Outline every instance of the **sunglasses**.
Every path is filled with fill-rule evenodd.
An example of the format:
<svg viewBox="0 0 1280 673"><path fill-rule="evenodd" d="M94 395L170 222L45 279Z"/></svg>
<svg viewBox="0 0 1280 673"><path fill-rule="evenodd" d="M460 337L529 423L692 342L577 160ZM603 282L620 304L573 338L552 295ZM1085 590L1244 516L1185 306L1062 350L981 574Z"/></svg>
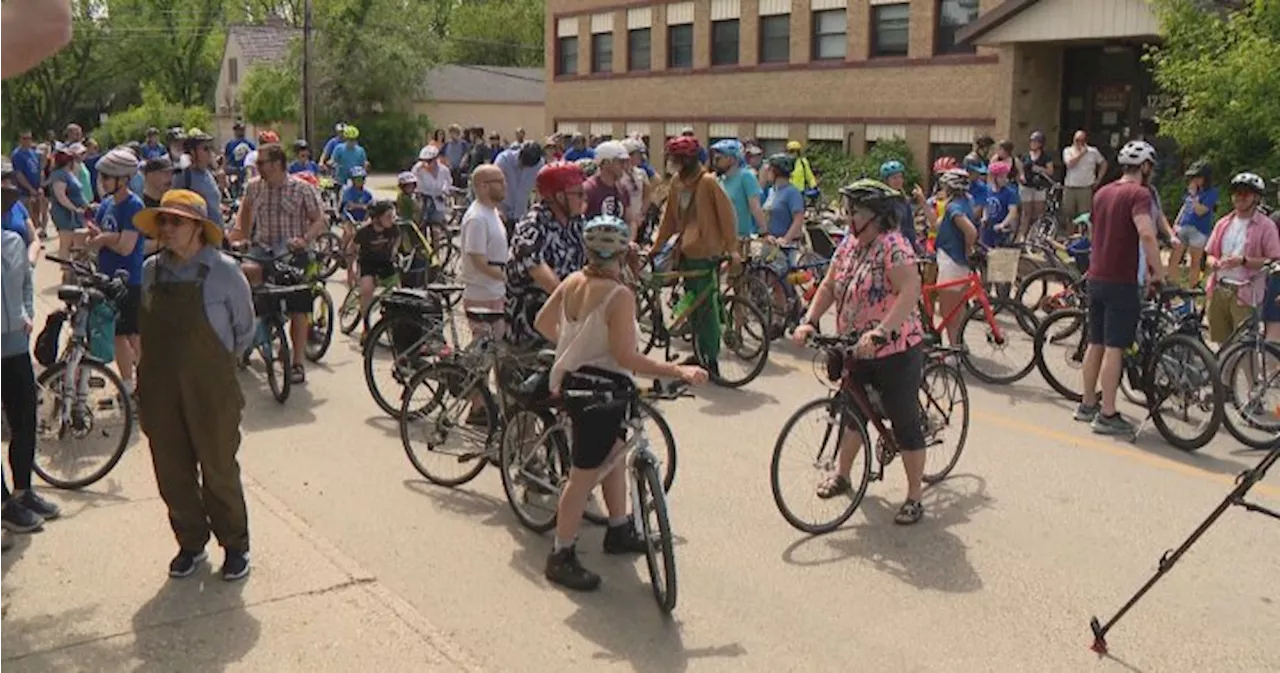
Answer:
<svg viewBox="0 0 1280 673"><path fill-rule="evenodd" d="M159 228L170 227L176 227L193 222L192 220L174 215L165 213L167 214L159 214L156 219L157 227Z"/></svg>

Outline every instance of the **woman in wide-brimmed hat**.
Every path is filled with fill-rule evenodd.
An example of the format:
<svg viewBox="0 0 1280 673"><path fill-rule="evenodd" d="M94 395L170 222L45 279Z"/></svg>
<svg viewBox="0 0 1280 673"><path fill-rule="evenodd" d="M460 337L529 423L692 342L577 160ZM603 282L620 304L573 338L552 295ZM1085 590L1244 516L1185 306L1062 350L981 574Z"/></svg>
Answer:
<svg viewBox="0 0 1280 673"><path fill-rule="evenodd" d="M221 572L224 580L239 580L249 573L249 538L245 503L236 454L240 443L239 425L244 402L236 375L236 355L248 347L253 335L254 313L250 288L237 263L219 251L224 232L210 220L204 198L191 190L169 190L158 207L141 210L134 218L134 227L163 246L162 252L147 260L143 270L143 298L139 317L143 354L138 373L140 420L150 443L156 477L180 549L168 568L171 577L187 577L207 558L206 545L212 532L227 554Z"/></svg>

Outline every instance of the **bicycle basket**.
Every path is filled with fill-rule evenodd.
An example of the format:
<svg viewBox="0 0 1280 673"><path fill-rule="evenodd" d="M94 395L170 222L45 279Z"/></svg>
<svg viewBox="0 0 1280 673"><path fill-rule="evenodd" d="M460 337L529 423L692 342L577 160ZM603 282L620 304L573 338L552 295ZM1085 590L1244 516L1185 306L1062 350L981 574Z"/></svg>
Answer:
<svg viewBox="0 0 1280 673"><path fill-rule="evenodd" d="M93 357L106 363L114 362L114 343L116 322L118 315L116 309L108 303L104 301L94 304L90 310L88 318L89 352Z"/></svg>
<svg viewBox="0 0 1280 673"><path fill-rule="evenodd" d="M33 355L38 363L46 368L57 362L59 352L62 328L67 318L66 311L56 310L48 315L45 325L36 338Z"/></svg>
<svg viewBox="0 0 1280 673"><path fill-rule="evenodd" d="M1021 255L1019 250L1015 248L997 248L990 250L987 254L987 268L986 281L992 283L1013 283L1017 277L1019 259Z"/></svg>

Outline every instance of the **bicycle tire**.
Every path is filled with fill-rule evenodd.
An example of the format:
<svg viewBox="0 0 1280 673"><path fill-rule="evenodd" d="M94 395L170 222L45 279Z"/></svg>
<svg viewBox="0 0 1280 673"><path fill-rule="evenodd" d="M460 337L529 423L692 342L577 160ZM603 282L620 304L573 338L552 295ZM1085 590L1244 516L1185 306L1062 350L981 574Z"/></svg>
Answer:
<svg viewBox="0 0 1280 673"><path fill-rule="evenodd" d="M868 490L871 474L871 444L865 421L848 403L843 395L814 399L801 406L785 423L776 440L770 467L770 484L775 506L788 524L801 531L813 535L825 534L839 528L854 514ZM825 475L838 458L838 450L845 431L853 431L859 433L862 443L863 468L843 510L832 517L819 521L808 521L801 518L782 493L780 469L786 439L805 416L814 412L826 414L828 421L817 457L813 462ZM837 423L833 437L831 420L834 416ZM842 495L824 500L830 502L846 496ZM827 443L833 440L829 458ZM853 421L850 429L846 419ZM809 484L810 489L816 488L816 484ZM810 491L810 496L818 497Z"/></svg>
<svg viewBox="0 0 1280 673"><path fill-rule="evenodd" d="M921 401L922 421L925 425L926 447L926 466L931 456L938 455L929 444L942 428L933 426L931 415L940 416L945 426L949 427L956 410L956 400L952 400L951 405L945 410L937 408L941 406L941 396L932 390L932 400L928 402L924 391L929 384L931 374L939 374L944 378L950 379L950 383L958 393L959 403L964 406L961 413L959 434L954 451L940 469L935 472L925 471L922 478L925 483L934 484L942 481L953 471L966 445L970 422L970 401L967 386L959 369L953 365L942 362L931 362L926 365L922 374L921 385Z"/></svg>
<svg viewBox="0 0 1280 673"><path fill-rule="evenodd" d="M317 286L315 293L308 332L308 337L304 353L305 357L312 362L319 362L327 352L332 343L334 328L334 305L332 297L324 286ZM318 341L313 339L317 321L316 316L315 299L319 299L322 307L323 323L319 328L321 337Z"/></svg>
<svg viewBox="0 0 1280 673"><path fill-rule="evenodd" d="M341 242L338 236L331 232L327 231L318 236L312 247L317 253L320 263L318 275L319 280L326 280L334 275L340 266L341 258Z"/></svg>
<svg viewBox="0 0 1280 673"><path fill-rule="evenodd" d="M1029 274L1019 281L1014 300L1028 309L1038 321L1060 309L1080 307L1080 298L1072 292L1062 296L1079 281L1078 276L1065 269L1053 267L1043 267ZM1043 291L1035 305L1028 305L1027 293L1038 284ZM1052 282L1062 286L1062 291L1051 295L1047 292ZM1050 302L1050 297L1056 298Z"/></svg>
<svg viewBox="0 0 1280 673"><path fill-rule="evenodd" d="M342 305L339 311L339 328L344 335L351 335L362 322L362 317L360 309L360 295L358 287L351 287L344 297Z"/></svg>
<svg viewBox="0 0 1280 673"><path fill-rule="evenodd" d="M723 297L721 311L722 343L731 339L743 344L740 333L730 337L736 331L728 329L730 324L737 325L736 332L745 331L746 326L755 325L750 331L760 344L753 357L741 356L741 360L748 364L749 368L746 374L739 378L729 378L719 371L711 371L710 378L715 384L728 388L739 388L757 378L767 363L770 344L768 325L759 309L745 299L738 297ZM700 362L707 362L694 337L693 342L695 355ZM723 364L725 350L722 346L719 363ZM732 343L723 343L731 351L735 350Z"/></svg>
<svg viewBox="0 0 1280 673"><path fill-rule="evenodd" d="M1218 353L1226 395L1226 405L1224 409L1224 423L1229 433L1238 441L1253 449L1268 449L1280 434L1280 423L1262 423L1251 418L1245 410L1240 409L1241 402L1237 397L1234 383L1236 370L1254 352L1255 346L1250 343L1237 343L1229 347L1227 351ZM1263 359L1268 358L1280 364L1280 347L1273 343L1263 343ZM1252 436L1246 433L1246 428L1260 432L1258 436ZM1268 386L1272 379L1268 376L1267 380Z"/></svg>
<svg viewBox="0 0 1280 673"><path fill-rule="evenodd" d="M383 336L389 333L399 323L405 323L407 327L428 328L421 321L405 316L395 316L381 319L368 333L368 337L363 347L362 362L366 386L377 406L385 413L394 418L399 418L400 409L407 384L417 372L421 357L409 352L425 343L425 337L417 341L402 353L396 353L393 346L383 345L392 340L389 336L384 340ZM390 350L392 357L393 377L399 384L399 389L390 394L380 388L375 377L375 359L380 350Z"/></svg>
<svg viewBox="0 0 1280 673"><path fill-rule="evenodd" d="M263 357L269 387L275 400L282 405L286 402L290 394L292 385L291 378L292 354L288 338L283 323L275 320L268 320L268 339L267 344L260 346L259 350ZM274 365L277 361L283 364L281 373L277 374ZM278 342L279 346L278 351L272 344Z"/></svg>
<svg viewBox="0 0 1280 673"><path fill-rule="evenodd" d="M71 479L57 476L49 463L49 440L40 439L37 443L32 470L45 482L57 488L67 490L77 490L98 482L112 471L127 450L134 427L134 416L131 396L126 394L122 380L111 368L96 360L85 358L79 364L82 377L91 372L105 379L106 385L115 388L114 398L121 406L123 420L123 431L114 449L103 464L85 477ZM68 365L64 360L43 371L37 379L37 392L47 390L50 384L59 380ZM39 418L37 418L37 432L39 432Z"/></svg>
<svg viewBox="0 0 1280 673"><path fill-rule="evenodd" d="M1143 377L1153 423L1163 438L1175 447L1188 452L1199 450L1213 439L1221 425L1223 419L1226 394L1218 364L1209 348L1202 341L1181 333L1163 336L1156 344ZM1175 347L1185 347L1201 360L1205 375L1212 389L1211 400L1213 404L1208 423L1199 433L1190 437L1183 437L1173 432L1160 408L1156 406L1151 393L1155 384L1156 367L1163 365L1162 355ZM1178 368L1184 375L1195 370L1184 363Z"/></svg>
<svg viewBox="0 0 1280 673"><path fill-rule="evenodd" d="M646 543L646 558L653 595L660 609L665 613L671 613L677 604L678 586L674 550L674 539L671 531L666 498L656 466L642 460L633 468L636 481L637 499L640 505L641 529ZM649 521L649 513L653 514L654 522Z"/></svg>
<svg viewBox="0 0 1280 673"><path fill-rule="evenodd" d="M666 334L666 329L663 323L663 309L661 308L660 291L653 288L641 288L635 293L637 320L642 338L641 352L647 355L657 346L663 343L662 335Z"/></svg>
<svg viewBox="0 0 1280 673"><path fill-rule="evenodd" d="M664 417L655 406L643 399L638 399L637 406L640 414L650 420L658 427L661 438L666 447L665 453L654 448L655 438L649 432L650 450L659 459L663 466L662 484L665 492L669 495L673 485L678 459L675 439L671 429Z"/></svg>
<svg viewBox="0 0 1280 673"><path fill-rule="evenodd" d="M398 423L402 445L412 465L419 474L436 485L454 487L468 483L477 477L487 464L486 453L493 435L499 427L499 411L491 393L479 377L475 378L470 386L463 387L472 376L464 367L446 363L435 363L416 372L405 389L398 416ZM472 464L458 476L446 477L427 466L415 451L411 437L411 425L435 411L449 411L445 398L446 394L461 399L473 395L478 395L487 418L483 444L485 451L466 451L456 457L457 464L468 462ZM414 391L429 381L438 382L429 404L421 408L414 408ZM444 425L446 435L464 431L469 425L463 417L435 424L437 433ZM428 445L428 452L435 452L434 446Z"/></svg>
<svg viewBox="0 0 1280 673"><path fill-rule="evenodd" d="M991 384L1004 385L1012 384L1026 377L1035 366L1034 345L1031 356L1027 358L1025 363L1018 362L1011 370L1011 374L997 374L981 369L977 364L971 349L966 347L961 357L966 369L981 381ZM1029 336L1034 335L1035 329L1028 331L1024 325L1033 325L1038 328L1038 322L1025 307L1012 300L1006 299L992 299L990 303L992 311L993 319L1003 313L1010 311L1013 315L1013 322L1018 328L1016 332ZM986 326L986 314L981 304L975 304L964 314L959 332L959 343L966 346L965 327L971 322ZM998 347L1006 350L1016 339L1015 330L1006 329L1004 335L1005 343ZM988 332L987 338L992 338Z"/></svg>
<svg viewBox="0 0 1280 673"><path fill-rule="evenodd" d="M566 448L557 445L554 433L546 434L544 441L535 446L527 447L519 440L526 436L540 437L557 422L549 413L527 409L521 409L510 416L502 429L499 466L503 487L508 503L519 522L527 528L539 534L544 534L555 527L559 494L567 478L568 468L563 462L568 454ZM546 514L540 515L525 510L520 503L526 502L528 493L518 490L524 486L513 472L519 472L523 469L529 449L535 452L541 451L545 457L545 471L552 488L543 490L539 495L549 498L549 505L540 509ZM527 426L526 422L532 422L533 426Z"/></svg>
<svg viewBox="0 0 1280 673"><path fill-rule="evenodd" d="M364 311L361 318L361 322L364 332L368 333L373 325L381 321L382 317L382 303L383 293L375 293L366 311Z"/></svg>
<svg viewBox="0 0 1280 673"><path fill-rule="evenodd" d="M760 310L769 328L770 340L779 338L784 334L788 326L791 310L791 302L785 298L785 291L781 285L782 281L774 269L762 266L755 266L743 274L743 283L749 283L752 287L746 292L737 292ZM783 293L783 305L776 305L778 291Z"/></svg>
<svg viewBox="0 0 1280 673"><path fill-rule="evenodd" d="M1046 348L1050 342L1059 343L1065 340L1076 339L1073 346L1067 349L1068 361L1079 363L1082 367L1084 354L1087 347L1087 313L1081 309L1065 309L1054 313L1041 322L1036 332L1034 349L1036 366L1044 380L1059 394L1069 401L1079 403L1083 398L1079 383L1074 388L1067 382L1063 381L1049 368ZM1064 322L1070 325L1061 331L1054 331Z"/></svg>

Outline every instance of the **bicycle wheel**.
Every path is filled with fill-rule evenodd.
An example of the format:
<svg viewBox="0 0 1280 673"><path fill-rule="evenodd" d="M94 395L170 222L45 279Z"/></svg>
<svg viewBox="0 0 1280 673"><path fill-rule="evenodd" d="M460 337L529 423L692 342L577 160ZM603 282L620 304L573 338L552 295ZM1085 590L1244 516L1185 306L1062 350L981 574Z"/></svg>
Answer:
<svg viewBox="0 0 1280 673"><path fill-rule="evenodd" d="M640 462L633 468L642 535L647 542L646 557L654 598L663 613L670 613L677 603L678 589L674 552L674 541L669 522L666 499L656 466L646 462Z"/></svg>
<svg viewBox="0 0 1280 673"><path fill-rule="evenodd" d="M1042 322L1036 332L1034 345L1036 366L1045 381L1057 392L1070 401L1079 403L1082 399L1082 366L1088 343L1087 315L1084 310L1072 308L1058 311L1052 314Z"/></svg>
<svg viewBox="0 0 1280 673"><path fill-rule="evenodd" d="M422 354L430 341L428 328L419 320L405 316L394 316L379 321L368 334L368 338L363 349L363 368L366 385L377 406L385 413L394 418L398 418L405 393L405 386L417 370L426 365L427 360Z"/></svg>
<svg viewBox="0 0 1280 673"><path fill-rule="evenodd" d="M946 478L956 466L966 443L970 417L968 390L960 371L954 366L941 362L933 362L926 365L922 378L920 396L922 419L926 441L926 466L922 481L931 484L939 482Z"/></svg>
<svg viewBox="0 0 1280 673"><path fill-rule="evenodd" d="M662 482L665 493L670 494L673 483L677 465L676 445L672 431L662 415L653 405L641 398L637 403L638 414L643 418L647 426L646 433L650 443L650 450L662 468Z"/></svg>
<svg viewBox="0 0 1280 673"><path fill-rule="evenodd" d="M416 471L435 485L454 487L470 482L484 469L490 440L499 427L499 410L482 377L473 376L464 368L451 364L433 364L417 372L406 387L398 414L400 435L405 452Z"/></svg>
<svg viewBox="0 0 1280 673"><path fill-rule="evenodd" d="M760 310L741 297L723 297L721 311L722 346L717 362L710 375L712 381L724 387L737 388L745 385L756 378L763 369L767 361L769 349L768 326ZM694 351L699 361L706 363L708 359L700 350L694 337Z"/></svg>
<svg viewBox="0 0 1280 673"><path fill-rule="evenodd" d="M310 247L316 254L320 266L318 274L318 279L327 280L339 269L341 258L341 243L339 237L331 232L323 232Z"/></svg>
<svg viewBox="0 0 1280 673"><path fill-rule="evenodd" d="M383 294L376 292L362 318L362 324L364 332L368 333L373 325L381 321L382 317L382 302ZM389 346L389 342L384 344Z"/></svg>
<svg viewBox="0 0 1280 673"><path fill-rule="evenodd" d="M117 374L107 366L97 361L85 359L78 366L72 391L67 391L66 362L57 362L37 378L37 443L33 467L36 474L47 483L60 489L79 489L97 482L107 475L121 459L131 438L134 422L132 402ZM65 403L68 413L65 423L61 417Z"/></svg>
<svg viewBox="0 0 1280 673"><path fill-rule="evenodd" d="M1203 342L1184 334L1171 334L1160 339L1155 345L1143 377L1144 386L1154 424L1161 435L1172 445L1185 451L1196 451L1212 440L1222 422L1226 394L1218 364L1212 353ZM1189 432L1182 433L1183 423L1189 428Z"/></svg>
<svg viewBox="0 0 1280 673"><path fill-rule="evenodd" d="M360 326L362 318L360 310L360 293L358 287L353 287L348 290L345 296L339 311L339 328L344 335L349 335L353 333L356 327Z"/></svg>
<svg viewBox="0 0 1280 673"><path fill-rule="evenodd" d="M1260 348L1254 343L1241 343L1229 348L1226 353L1217 353L1222 366L1222 380L1227 392L1227 402L1223 417L1229 433L1246 446L1256 449L1268 449L1280 434L1280 346L1266 342Z"/></svg>
<svg viewBox="0 0 1280 673"><path fill-rule="evenodd" d="M291 388L291 379L292 355L288 338L284 327L284 323L276 320L268 320L266 324L267 335L266 342L259 345L258 350L264 362L269 387L276 401L282 404L287 401Z"/></svg>
<svg viewBox="0 0 1280 673"><path fill-rule="evenodd" d="M791 304L787 297L786 291L782 284L784 282L772 268L759 266L748 269L743 275L740 289L736 294L747 300L761 312L769 328L770 340L780 338L785 332L789 321Z"/></svg>
<svg viewBox="0 0 1280 673"><path fill-rule="evenodd" d="M864 420L849 406L842 394L834 397L816 399L800 407L785 423L776 442L771 462L770 478L773 498L780 513L787 522L797 529L810 534L822 534L835 530L850 518L866 494L871 474L871 444ZM860 441L862 447L855 449L863 461L860 467L856 459L851 466L850 477L853 487L847 493L823 499L814 490L835 471L841 443ZM783 491L794 483L794 495L786 495ZM793 433L795 446L789 446ZM854 434L846 439L846 432ZM792 471L800 473L792 478Z"/></svg>
<svg viewBox="0 0 1280 673"><path fill-rule="evenodd" d="M312 311L309 318L308 335L304 355L310 362L319 362L327 352L332 342L334 327L334 307L333 300L328 291L321 286L317 286L314 291Z"/></svg>
<svg viewBox="0 0 1280 673"><path fill-rule="evenodd" d="M562 433L552 430L557 422L549 413L523 409L509 417L502 431L500 443L500 470L504 492L513 512L522 525L540 534L550 531L555 525L560 492L567 480L569 451Z"/></svg>
<svg viewBox="0 0 1280 673"><path fill-rule="evenodd" d="M1035 365L1033 334L1038 323L1030 311L1020 304L1008 299L992 299L991 303L992 319L1000 329L1002 340L997 340L981 304L976 304L967 311L961 322L960 343L966 346L961 358L966 368L982 381L993 384L1010 384L1018 381L1028 375ZM979 356L978 349L984 350L986 354ZM1029 331L1025 326L1033 326Z"/></svg>
<svg viewBox="0 0 1280 673"><path fill-rule="evenodd" d="M661 291L657 289L641 288L635 293L636 301L636 313L641 339L641 352L647 354L651 352L655 346L661 345L663 336L666 332L661 304Z"/></svg>
<svg viewBox="0 0 1280 673"><path fill-rule="evenodd" d="M1028 309L1037 320L1042 320L1052 313L1065 308L1079 308L1083 302L1076 289L1078 277L1063 268L1046 267L1037 270L1020 280L1014 300Z"/></svg>

